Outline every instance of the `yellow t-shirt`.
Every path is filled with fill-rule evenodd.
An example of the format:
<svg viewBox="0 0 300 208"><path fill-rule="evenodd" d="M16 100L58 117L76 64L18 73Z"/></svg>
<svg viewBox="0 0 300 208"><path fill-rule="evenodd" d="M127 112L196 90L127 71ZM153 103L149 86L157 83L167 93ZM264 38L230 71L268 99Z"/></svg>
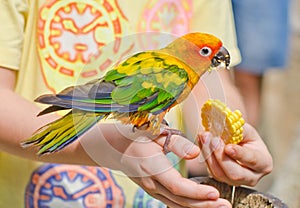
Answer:
<svg viewBox="0 0 300 208"><path fill-rule="evenodd" d="M220 37L231 54L233 64L239 63L240 57L236 44L230 0L127 0L60 0L0 0L0 65L18 71L18 79L16 92L27 99L32 100L42 94L51 92L55 93L70 85L80 84L101 76L111 66L125 57L137 51L161 47L167 44L170 39L192 31L208 32ZM163 207L161 203L149 196L128 178L120 173L103 168L71 165L39 163L12 156L2 152L0 156L0 207L148 207L152 205ZM167 116L172 127L180 128L179 111L175 110ZM170 159L179 170L180 165L177 158L171 154Z"/></svg>

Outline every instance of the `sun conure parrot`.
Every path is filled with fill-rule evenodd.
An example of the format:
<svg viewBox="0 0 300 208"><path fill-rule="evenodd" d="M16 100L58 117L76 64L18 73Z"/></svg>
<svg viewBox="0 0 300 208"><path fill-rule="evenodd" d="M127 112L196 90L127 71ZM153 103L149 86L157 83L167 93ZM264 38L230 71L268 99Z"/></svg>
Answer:
<svg viewBox="0 0 300 208"><path fill-rule="evenodd" d="M82 85L69 87L57 94L49 94L40 96L36 100L37 102L53 105L40 112L39 116L45 114L59 110L72 109L65 116L41 128L30 138L22 143L22 146L35 145L40 147L38 154L48 153L57 151L63 148L75 140L99 121L106 118L111 118L116 119L125 124L131 124L136 128L144 126L149 131L155 135L162 133L168 132L164 149L174 131L169 130L163 123L165 114L173 107L183 101L190 93L202 74L207 71L218 66L222 63L228 68L230 57L228 51L222 46L222 42L213 35L201 33L190 33L176 39L164 48L157 50L146 51L135 54L111 69L102 77Z"/></svg>

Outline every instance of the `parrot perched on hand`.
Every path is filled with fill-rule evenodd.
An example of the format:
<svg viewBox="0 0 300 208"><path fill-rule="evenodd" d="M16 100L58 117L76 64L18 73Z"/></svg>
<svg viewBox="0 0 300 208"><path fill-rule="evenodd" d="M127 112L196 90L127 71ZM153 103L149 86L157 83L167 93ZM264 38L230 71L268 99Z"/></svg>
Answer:
<svg viewBox="0 0 300 208"><path fill-rule="evenodd" d="M42 154L54 152L60 150L74 141L99 121L103 119L110 118L116 119L125 124L130 124L137 128L144 127L156 136L164 132L169 132L164 147L165 148L173 132L166 126L161 125L164 121L164 116L170 109L184 100L189 94L198 81L201 75L207 71L218 66L223 63L226 68L229 66L230 58L228 51L222 46L222 41L210 34L202 33L190 33L176 39L163 49L140 52L130 57L111 69L102 77L82 85L69 87L56 94L49 94L40 96L35 100L38 102L52 105L38 114L41 115L60 110L71 110L65 116L41 128L30 138L22 142L23 147L33 145L41 147L37 154Z"/></svg>

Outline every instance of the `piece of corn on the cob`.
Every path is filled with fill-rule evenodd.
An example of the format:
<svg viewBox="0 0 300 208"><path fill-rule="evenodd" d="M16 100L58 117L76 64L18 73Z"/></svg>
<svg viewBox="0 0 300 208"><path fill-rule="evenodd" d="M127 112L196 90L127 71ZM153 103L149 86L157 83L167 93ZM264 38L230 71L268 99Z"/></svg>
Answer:
<svg viewBox="0 0 300 208"><path fill-rule="evenodd" d="M245 122L242 117L242 113L238 110L235 110L233 113L224 103L220 102L222 101L209 99L204 104L201 110L202 124L206 131L210 131L213 136L220 136L223 140L225 144L237 144L242 141L243 137L243 126Z"/></svg>

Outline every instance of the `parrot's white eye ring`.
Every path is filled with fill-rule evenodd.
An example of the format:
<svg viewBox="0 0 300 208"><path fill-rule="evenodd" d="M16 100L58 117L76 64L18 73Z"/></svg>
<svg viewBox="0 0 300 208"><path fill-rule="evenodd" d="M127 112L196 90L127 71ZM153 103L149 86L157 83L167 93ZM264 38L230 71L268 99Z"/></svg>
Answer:
<svg viewBox="0 0 300 208"><path fill-rule="evenodd" d="M211 55L212 51L212 49L206 46L205 46L199 50L199 54L202 56L207 57Z"/></svg>

